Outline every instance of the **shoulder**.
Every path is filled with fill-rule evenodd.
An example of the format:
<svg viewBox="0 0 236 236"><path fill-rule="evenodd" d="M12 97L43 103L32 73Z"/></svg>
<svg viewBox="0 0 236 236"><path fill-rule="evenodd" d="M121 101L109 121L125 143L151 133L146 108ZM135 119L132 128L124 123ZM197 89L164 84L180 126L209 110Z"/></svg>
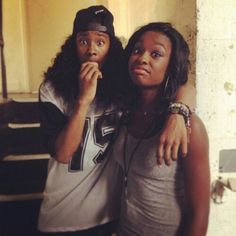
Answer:
<svg viewBox="0 0 236 236"><path fill-rule="evenodd" d="M208 185L209 181L209 144L207 132L205 126L202 121L198 116L194 114L191 119L192 120L191 127L192 131L190 137L189 145L188 150L188 157L184 159L184 167L185 177L187 177L188 187L187 187L189 191L190 191L194 189L199 189L199 186L206 189Z"/></svg>
<svg viewBox="0 0 236 236"><path fill-rule="evenodd" d="M192 114L191 121L191 136L207 136L207 133L206 128L203 122L196 114Z"/></svg>
<svg viewBox="0 0 236 236"><path fill-rule="evenodd" d="M202 120L195 114L193 114L191 118L191 131L189 145L189 149L190 153L192 151L196 152L207 151L209 143L207 131L205 126Z"/></svg>
<svg viewBox="0 0 236 236"><path fill-rule="evenodd" d="M55 90L52 85L51 82L47 81L45 82L44 82L40 85L39 89L40 101L44 101L51 100L54 96L55 98Z"/></svg>
<svg viewBox="0 0 236 236"><path fill-rule="evenodd" d="M64 113L67 113L67 107L66 103L63 98L57 95L55 91L55 89L50 81L46 81L41 84L39 90L39 95L40 103L47 103L52 104L55 106Z"/></svg>

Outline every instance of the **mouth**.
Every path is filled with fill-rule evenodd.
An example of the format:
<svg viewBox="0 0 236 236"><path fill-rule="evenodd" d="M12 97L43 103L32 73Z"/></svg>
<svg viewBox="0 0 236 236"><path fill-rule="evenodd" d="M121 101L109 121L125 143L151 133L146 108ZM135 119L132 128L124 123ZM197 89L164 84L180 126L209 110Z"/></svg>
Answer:
<svg viewBox="0 0 236 236"><path fill-rule="evenodd" d="M95 57L87 57L83 60L86 62L94 62L99 63L97 58Z"/></svg>
<svg viewBox="0 0 236 236"><path fill-rule="evenodd" d="M147 68L139 66L135 66L131 68L132 73L136 75L146 75L150 74L150 72Z"/></svg>

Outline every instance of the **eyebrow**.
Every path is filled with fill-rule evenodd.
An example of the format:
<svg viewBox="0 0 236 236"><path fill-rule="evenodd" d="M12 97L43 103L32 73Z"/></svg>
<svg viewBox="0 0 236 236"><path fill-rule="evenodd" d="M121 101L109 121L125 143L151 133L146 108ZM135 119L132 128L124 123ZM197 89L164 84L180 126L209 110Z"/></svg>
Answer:
<svg viewBox="0 0 236 236"><path fill-rule="evenodd" d="M103 36L104 37L108 36L106 33L98 31L92 31L94 32L99 36ZM89 34L90 33L86 31L84 32L78 32L77 36L88 36Z"/></svg>
<svg viewBox="0 0 236 236"><path fill-rule="evenodd" d="M159 42L154 42L155 47L156 46L160 46L164 48L166 51L166 49L165 45ZM143 43L143 40L140 40L136 42L135 45L139 45L139 44ZM135 47L135 46L134 45L134 47Z"/></svg>
<svg viewBox="0 0 236 236"><path fill-rule="evenodd" d="M164 49L165 47L165 45L159 42L156 42L155 45L162 46Z"/></svg>
<svg viewBox="0 0 236 236"><path fill-rule="evenodd" d="M106 36L104 37L108 36L108 34L103 32L97 32L97 35L102 36Z"/></svg>

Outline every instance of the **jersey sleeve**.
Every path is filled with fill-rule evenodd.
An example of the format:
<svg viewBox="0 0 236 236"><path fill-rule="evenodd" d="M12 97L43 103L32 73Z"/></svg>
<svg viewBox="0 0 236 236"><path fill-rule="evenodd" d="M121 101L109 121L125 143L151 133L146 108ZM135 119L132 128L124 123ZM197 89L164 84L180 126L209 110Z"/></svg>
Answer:
<svg viewBox="0 0 236 236"><path fill-rule="evenodd" d="M41 85L39 92L39 101L40 117L42 132L43 132L44 142L50 155L53 157L55 153L55 145L56 139L61 130L66 124L68 120L68 116L63 112L65 110L63 106L62 100L58 99L54 92L53 88L49 85L49 84L45 83Z"/></svg>

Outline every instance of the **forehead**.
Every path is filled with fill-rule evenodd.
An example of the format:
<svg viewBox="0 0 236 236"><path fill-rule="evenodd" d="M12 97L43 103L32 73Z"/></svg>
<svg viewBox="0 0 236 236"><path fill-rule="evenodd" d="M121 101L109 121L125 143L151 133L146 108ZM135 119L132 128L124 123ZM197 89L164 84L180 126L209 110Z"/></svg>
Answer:
<svg viewBox="0 0 236 236"><path fill-rule="evenodd" d="M172 46L171 39L170 41L169 37L164 34L165 33L152 31L147 31L141 36L137 42L137 43L141 43L143 44L149 42L147 43L152 43L152 44L161 46L165 48L171 48Z"/></svg>
<svg viewBox="0 0 236 236"><path fill-rule="evenodd" d="M78 32L77 34L77 37L87 37L89 38L102 37L105 39L109 40L109 35L103 32L97 31L86 31L82 32Z"/></svg>

